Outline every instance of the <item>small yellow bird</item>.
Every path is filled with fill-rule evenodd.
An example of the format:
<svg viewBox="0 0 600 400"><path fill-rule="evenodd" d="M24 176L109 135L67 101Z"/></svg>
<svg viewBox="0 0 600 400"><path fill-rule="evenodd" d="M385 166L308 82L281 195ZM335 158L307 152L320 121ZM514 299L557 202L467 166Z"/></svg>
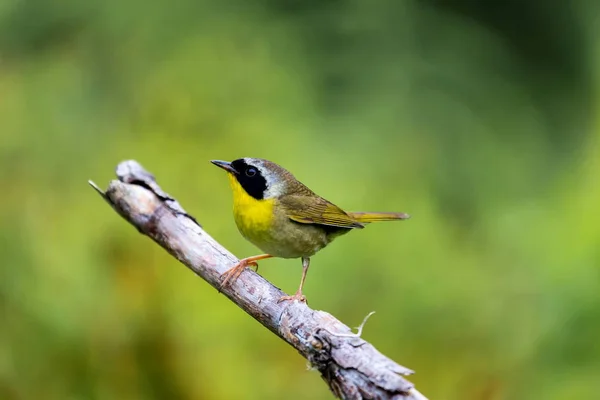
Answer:
<svg viewBox="0 0 600 400"><path fill-rule="evenodd" d="M283 296L278 301L291 300L307 301L302 291L311 257L337 237L346 233L353 229L362 229L367 223L381 221L402 220L410 218L408 214L388 212L346 212L313 192L282 167L270 161L256 158L242 158L231 162L212 160L213 164L227 171L233 194L233 213L236 224L242 236L266 253L243 259L236 265L224 273L221 288L238 278L247 266L259 267L256 261L272 257L289 258L302 258L303 271L299 288L293 296Z"/></svg>

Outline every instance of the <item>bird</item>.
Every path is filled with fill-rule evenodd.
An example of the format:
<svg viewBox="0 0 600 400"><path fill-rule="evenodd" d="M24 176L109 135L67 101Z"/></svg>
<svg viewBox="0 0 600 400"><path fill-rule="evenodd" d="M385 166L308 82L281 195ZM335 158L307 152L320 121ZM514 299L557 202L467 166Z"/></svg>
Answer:
<svg viewBox="0 0 600 400"><path fill-rule="evenodd" d="M288 300L306 302L306 298L303 294L303 288L310 263L310 258L338 237L356 229L362 229L369 223L383 221L405 220L409 218L409 214L393 212L347 212L314 192L294 177L290 172L274 162L265 159L245 157L230 162L211 159L211 163L225 170L228 174L229 181L233 194L233 216L238 229L242 236L261 250L264 254L244 258L221 275L222 282L219 291L236 280L247 267L258 267L257 261L274 257L288 259L301 259L303 268L300 284L295 294L291 296L282 296L277 303Z"/></svg>

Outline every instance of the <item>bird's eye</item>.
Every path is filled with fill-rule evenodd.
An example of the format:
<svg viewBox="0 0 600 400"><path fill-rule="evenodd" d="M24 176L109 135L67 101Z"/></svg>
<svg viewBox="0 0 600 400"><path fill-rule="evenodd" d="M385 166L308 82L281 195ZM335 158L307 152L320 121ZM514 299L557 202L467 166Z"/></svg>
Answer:
<svg viewBox="0 0 600 400"><path fill-rule="evenodd" d="M245 173L248 177L252 177L256 175L257 171L255 168L251 167L247 168L249 169L246 169Z"/></svg>

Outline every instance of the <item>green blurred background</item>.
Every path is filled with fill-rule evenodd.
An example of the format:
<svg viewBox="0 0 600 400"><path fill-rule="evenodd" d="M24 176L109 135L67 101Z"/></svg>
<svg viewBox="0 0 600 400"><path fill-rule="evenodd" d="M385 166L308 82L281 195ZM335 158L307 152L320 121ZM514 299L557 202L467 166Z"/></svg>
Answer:
<svg viewBox="0 0 600 400"><path fill-rule="evenodd" d="M131 158L140 161L216 239L241 258L258 252L238 234L231 213L231 195L224 173L207 162L214 158L263 157L281 163L315 191L348 210L405 211L413 216L408 222L375 225L340 239L315 257L304 289L312 307L330 312L352 327L375 309L363 336L389 357L417 371L411 380L431 399L593 399L600 393L600 121L595 117L599 90L599 7L594 1L444 0L183 0L159 3L136 0L3 0L0 4L0 367L0 399L330 399L328 388L298 354L117 216L85 182L90 178L105 188L118 161ZM262 261L260 273L287 292L295 291L302 271L299 260Z"/></svg>

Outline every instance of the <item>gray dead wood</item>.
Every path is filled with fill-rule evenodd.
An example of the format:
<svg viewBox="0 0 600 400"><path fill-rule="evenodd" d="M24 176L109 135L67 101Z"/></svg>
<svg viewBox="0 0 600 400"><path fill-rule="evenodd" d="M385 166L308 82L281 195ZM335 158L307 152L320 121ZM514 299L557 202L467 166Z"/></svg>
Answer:
<svg viewBox="0 0 600 400"><path fill-rule="evenodd" d="M296 349L307 359L311 367L319 371L335 396L345 399L365 399L428 400L402 376L411 375L412 371L396 363L376 350L374 346L353 333L350 328L327 312L310 309L306 304L297 302L276 302L284 293L251 269L246 269L237 281L221 292L252 317ZM123 161L116 169L118 180L113 180L105 192L89 182L111 206L124 218L215 288L219 287L221 274L238 262L236 258L202 229L199 223L180 206L178 202L160 188L151 174L135 161Z"/></svg>

